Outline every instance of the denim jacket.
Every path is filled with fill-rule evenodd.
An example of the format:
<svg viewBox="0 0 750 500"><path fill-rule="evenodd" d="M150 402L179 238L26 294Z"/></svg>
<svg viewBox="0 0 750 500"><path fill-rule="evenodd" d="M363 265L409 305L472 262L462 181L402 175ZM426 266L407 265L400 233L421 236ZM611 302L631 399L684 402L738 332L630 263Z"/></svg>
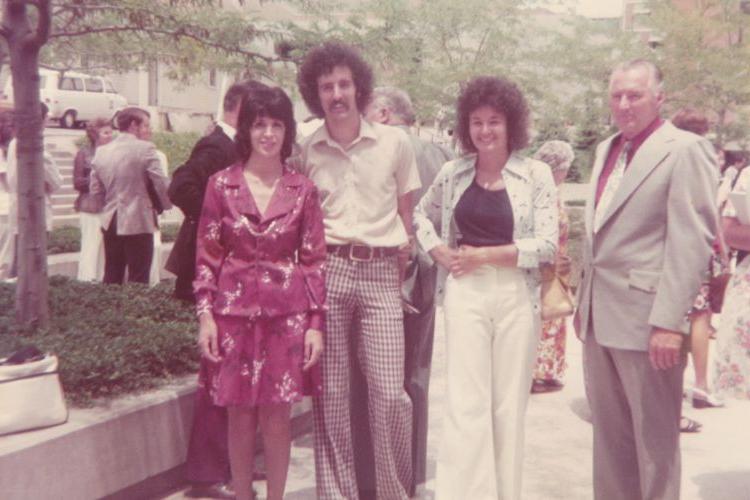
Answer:
<svg viewBox="0 0 750 500"><path fill-rule="evenodd" d="M512 154L501 173L511 202L514 222L513 239L518 251L517 267L523 271L535 312L541 313L539 264L546 262L554 262L558 238L558 221L557 190L549 167L542 162ZM476 154L450 161L445 164L419 203L415 211L416 236L421 247L427 252L442 243L455 248L460 235L453 217L454 210L463 193L471 184L475 176ZM436 289L436 300L441 304L447 271L438 265L438 285Z"/></svg>

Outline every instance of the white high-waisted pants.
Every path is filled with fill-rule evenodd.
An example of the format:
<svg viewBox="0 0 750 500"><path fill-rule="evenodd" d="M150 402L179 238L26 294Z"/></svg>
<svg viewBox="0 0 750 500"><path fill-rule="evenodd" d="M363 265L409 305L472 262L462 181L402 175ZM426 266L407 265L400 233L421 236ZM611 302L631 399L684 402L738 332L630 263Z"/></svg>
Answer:
<svg viewBox="0 0 750 500"><path fill-rule="evenodd" d="M81 247L79 257L77 279L83 281L102 281L104 270L104 249L100 215L84 212L80 212Z"/></svg>
<svg viewBox="0 0 750 500"><path fill-rule="evenodd" d="M447 398L436 477L436 500L512 500L520 498L524 439L524 418L529 396L539 334L540 319L535 317L524 277L519 269L486 265L460 278L448 277L444 306L447 347Z"/></svg>

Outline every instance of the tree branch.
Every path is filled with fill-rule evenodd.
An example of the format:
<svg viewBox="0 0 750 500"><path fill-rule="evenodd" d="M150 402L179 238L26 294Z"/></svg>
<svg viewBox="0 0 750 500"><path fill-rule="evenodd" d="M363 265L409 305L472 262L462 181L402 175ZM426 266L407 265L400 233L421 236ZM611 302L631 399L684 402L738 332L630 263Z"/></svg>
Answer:
<svg viewBox="0 0 750 500"><path fill-rule="evenodd" d="M27 3L34 6L38 12L38 17L36 30L28 34L24 39L24 43L40 48L48 41L50 35L51 23L50 0L27 0Z"/></svg>
<svg viewBox="0 0 750 500"><path fill-rule="evenodd" d="M266 56L255 51L248 50L236 45L232 45L219 42L188 31L189 27L184 27L177 29L166 29L151 27L146 28L129 26L105 26L94 28L90 27L74 32L55 33L50 35L50 39L73 38L108 33L121 33L134 32L179 38L184 38L193 40L207 47L215 48L223 51L229 53L239 54L247 58L260 60L266 63L272 63L282 61L279 57Z"/></svg>

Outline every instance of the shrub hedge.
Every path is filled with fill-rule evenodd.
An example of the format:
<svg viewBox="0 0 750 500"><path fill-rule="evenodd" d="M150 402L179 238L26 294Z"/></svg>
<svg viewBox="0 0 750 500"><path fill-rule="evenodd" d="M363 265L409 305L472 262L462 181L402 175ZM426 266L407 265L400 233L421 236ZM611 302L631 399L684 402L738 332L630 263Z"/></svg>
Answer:
<svg viewBox="0 0 750 500"><path fill-rule="evenodd" d="M153 132L151 140L155 143L156 148L164 152L167 157L170 177L174 170L186 161L193 147L200 137L200 134L193 132L183 132L179 133L171 132ZM74 143L79 148L88 143L87 137L83 136Z"/></svg>
<svg viewBox="0 0 750 500"><path fill-rule="evenodd" d="M47 242L47 254L55 254L75 252L80 252L80 245L81 233L79 228L74 226L63 226L54 229L50 232ZM176 238L180 225L176 223L161 223L162 243L173 242Z"/></svg>
<svg viewBox="0 0 750 500"><path fill-rule="evenodd" d="M13 320L15 285L0 283L0 356L4 357L22 346L32 344L43 351L55 353L59 358L61 379L68 401L76 406L89 406L94 398L111 397L152 388L168 378L192 373L197 370L199 357L195 342L197 331L197 324L192 306L171 297L173 283L167 281L153 288L138 284L108 285L80 282L59 276L49 278L51 323L46 329L34 332L18 331Z"/></svg>

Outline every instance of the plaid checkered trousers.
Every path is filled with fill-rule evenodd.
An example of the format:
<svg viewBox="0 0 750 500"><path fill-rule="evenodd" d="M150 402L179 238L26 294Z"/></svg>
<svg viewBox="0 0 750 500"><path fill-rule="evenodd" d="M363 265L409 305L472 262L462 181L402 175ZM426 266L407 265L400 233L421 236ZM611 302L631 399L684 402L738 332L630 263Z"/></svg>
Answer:
<svg viewBox="0 0 750 500"><path fill-rule="evenodd" d="M359 335L356 352L368 385L369 419L374 450L377 497L390 500L408 499L407 492L411 479L411 444L412 406L404 387L404 334L396 256L360 261L329 255L327 262L327 290L329 307L324 351L321 362L323 385L322 395L313 399L314 433L317 493L320 500L358 499L350 418L350 376L352 352L351 334ZM352 326L357 324L361 327L353 332Z"/></svg>

